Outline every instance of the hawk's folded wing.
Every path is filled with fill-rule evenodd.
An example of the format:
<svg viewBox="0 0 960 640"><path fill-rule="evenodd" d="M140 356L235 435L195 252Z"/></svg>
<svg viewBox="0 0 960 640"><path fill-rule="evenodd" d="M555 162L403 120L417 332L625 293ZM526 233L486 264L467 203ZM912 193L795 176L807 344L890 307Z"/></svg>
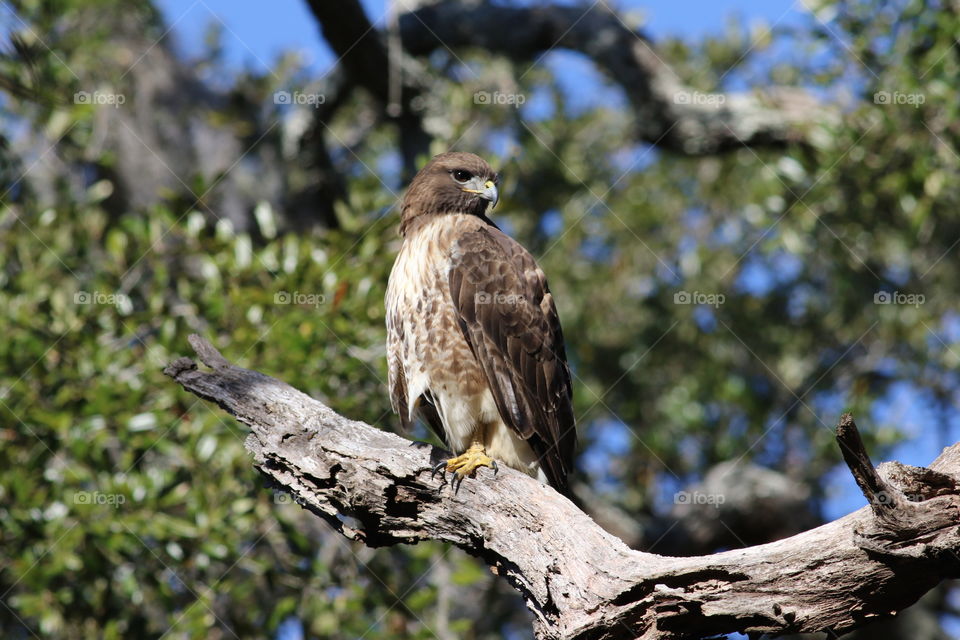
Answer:
<svg viewBox="0 0 960 640"><path fill-rule="evenodd" d="M572 407L572 392L562 333L557 312L544 275L528 252L518 243L494 227L487 227L463 234L451 249L451 260L448 274L451 295L461 330L482 368L500 414L505 423L530 444L551 484L558 489L565 489L576 445L575 422Z"/></svg>

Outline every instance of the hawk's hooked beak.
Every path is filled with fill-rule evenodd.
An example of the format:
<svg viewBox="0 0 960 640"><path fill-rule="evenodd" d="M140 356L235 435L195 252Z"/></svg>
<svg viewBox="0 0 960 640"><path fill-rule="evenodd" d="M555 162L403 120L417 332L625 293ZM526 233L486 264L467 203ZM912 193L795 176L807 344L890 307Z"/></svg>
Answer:
<svg viewBox="0 0 960 640"><path fill-rule="evenodd" d="M495 207L499 199L498 189L493 180L488 180L481 184L479 177L475 177L467 183L469 188L462 188L463 191L477 194L482 198L491 202L493 207Z"/></svg>

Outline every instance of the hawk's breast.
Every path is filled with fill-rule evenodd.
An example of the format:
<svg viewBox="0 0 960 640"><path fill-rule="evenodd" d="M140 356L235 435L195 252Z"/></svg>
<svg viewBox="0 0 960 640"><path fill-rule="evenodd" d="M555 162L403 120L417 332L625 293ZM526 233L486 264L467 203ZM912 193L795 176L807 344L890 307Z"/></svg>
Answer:
<svg viewBox="0 0 960 640"><path fill-rule="evenodd" d="M448 275L450 261L448 250L460 233L473 229L479 221L474 216L452 214L437 216L406 237L390 275L386 298L387 315L389 384L395 411L406 409L405 422L411 422L422 397L433 404L442 421L448 446L458 452L466 449L483 426L499 421L499 414L483 373L458 324L450 293Z"/></svg>

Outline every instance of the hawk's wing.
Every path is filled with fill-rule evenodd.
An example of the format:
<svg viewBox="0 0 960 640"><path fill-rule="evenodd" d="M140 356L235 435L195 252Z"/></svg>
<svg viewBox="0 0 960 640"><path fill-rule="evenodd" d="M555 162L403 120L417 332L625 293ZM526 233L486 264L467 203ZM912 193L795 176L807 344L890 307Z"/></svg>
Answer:
<svg viewBox="0 0 960 640"><path fill-rule="evenodd" d="M570 378L558 315L544 275L530 254L522 246L494 227L486 227L463 234L451 249L451 261L448 274L450 290L460 327L483 371L501 416L505 423L530 444L551 484L561 490L566 487L568 474L571 470L576 439Z"/></svg>

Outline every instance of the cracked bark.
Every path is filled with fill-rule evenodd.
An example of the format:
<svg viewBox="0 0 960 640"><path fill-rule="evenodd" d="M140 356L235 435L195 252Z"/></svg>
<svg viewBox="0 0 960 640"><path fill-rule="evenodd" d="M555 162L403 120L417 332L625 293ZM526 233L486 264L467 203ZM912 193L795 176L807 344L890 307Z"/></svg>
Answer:
<svg viewBox="0 0 960 640"><path fill-rule="evenodd" d="M215 402L252 429L246 444L259 470L347 537L375 547L432 539L451 543L480 558L522 594L532 615L536 637L567 640L636 638L677 639L728 633L842 632L904 609L945 578L960 576L960 443L949 447L926 469L889 462L873 469L849 415L838 425L838 444L871 505L831 523L773 543L698 557L668 557L631 550L554 490L506 467L495 477L486 468L454 494L429 472L447 453L342 417L324 404L267 375L233 366L208 342L194 335L189 340L198 356L211 370L202 372L191 358L179 358L164 371L194 395Z"/></svg>

